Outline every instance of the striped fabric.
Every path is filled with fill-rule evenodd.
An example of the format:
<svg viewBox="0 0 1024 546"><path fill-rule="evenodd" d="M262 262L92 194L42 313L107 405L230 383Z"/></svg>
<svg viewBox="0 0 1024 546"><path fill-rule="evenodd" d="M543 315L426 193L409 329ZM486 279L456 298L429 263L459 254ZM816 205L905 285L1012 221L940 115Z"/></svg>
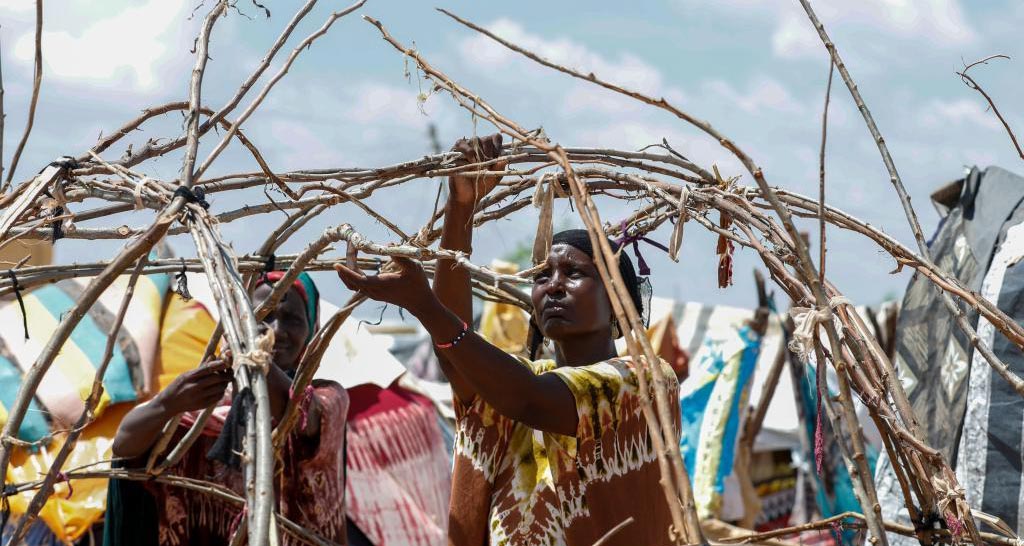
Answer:
<svg viewBox="0 0 1024 546"><path fill-rule="evenodd" d="M695 503L701 517L718 516L721 507L726 477L732 473L736 442L740 428L740 420L747 402L751 380L761 347L761 337L747 326L715 332L708 336L691 361L690 375L680 386L680 402L682 421L680 448L693 485Z"/></svg>
<svg viewBox="0 0 1024 546"><path fill-rule="evenodd" d="M109 332L127 287L128 277L124 276L115 281L101 296L79 323L43 378L18 433L18 439L34 442L45 438L53 428L66 428L74 424L84 410L84 400L89 394L96 369L101 363ZM6 422L8 409L14 402L24 374L35 362L42 349L57 327L63 315L71 309L90 279L72 279L39 288L23 295L29 338L25 339L22 323L22 312L16 300L6 301L0 308L0 348L0 420ZM97 411L101 413L108 404L134 401L152 391L156 384L152 373L157 349L161 311L170 284L168 275L159 274L140 278L115 344L113 354L104 379L104 393Z"/></svg>

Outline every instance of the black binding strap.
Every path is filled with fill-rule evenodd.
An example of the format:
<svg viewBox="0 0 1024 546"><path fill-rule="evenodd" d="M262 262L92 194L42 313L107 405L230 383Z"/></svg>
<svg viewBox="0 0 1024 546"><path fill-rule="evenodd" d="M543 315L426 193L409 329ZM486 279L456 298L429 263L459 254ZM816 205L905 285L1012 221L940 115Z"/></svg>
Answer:
<svg viewBox="0 0 1024 546"><path fill-rule="evenodd" d="M64 237L63 224L63 220L56 219L65 214L65 210L63 206L58 205L53 208L51 214L51 218L55 218L51 223L52 232L51 235L52 242L55 242Z"/></svg>
<svg viewBox="0 0 1024 546"><path fill-rule="evenodd" d="M185 259L182 256L181 261L181 270L175 274L176 284L176 293L184 300L189 302L192 298L188 288Z"/></svg>
<svg viewBox="0 0 1024 546"><path fill-rule="evenodd" d="M274 253L270 253L267 257L265 261L263 270L260 277L260 281L264 282L269 284L268 274L272 272L276 271L276 256Z"/></svg>
<svg viewBox="0 0 1024 546"><path fill-rule="evenodd" d="M205 191L200 187L190 189L184 186L178 186L172 195L175 197L181 197L187 202L197 204L205 209L209 209L210 205L205 199Z"/></svg>
<svg viewBox="0 0 1024 546"><path fill-rule="evenodd" d="M19 305L23 320L23 325L25 340L29 340L29 332L27 322L27 317L26 310L21 292L21 287L18 281L15 273L13 269L8 269L7 273L11 279L14 292Z"/></svg>

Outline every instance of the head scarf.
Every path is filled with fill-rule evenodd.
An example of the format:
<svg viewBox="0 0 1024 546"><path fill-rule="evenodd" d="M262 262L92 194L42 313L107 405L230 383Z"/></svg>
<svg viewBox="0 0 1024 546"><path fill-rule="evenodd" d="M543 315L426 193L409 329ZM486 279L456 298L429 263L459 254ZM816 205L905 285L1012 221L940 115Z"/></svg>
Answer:
<svg viewBox="0 0 1024 546"><path fill-rule="evenodd" d="M309 327L307 337L304 343L308 344L312 339L319 326L319 292L309 273L301 272L291 287L302 297L306 310L307 322ZM256 286L263 284L268 284L272 285L284 277L285 272L281 271L273 271L261 276Z"/></svg>

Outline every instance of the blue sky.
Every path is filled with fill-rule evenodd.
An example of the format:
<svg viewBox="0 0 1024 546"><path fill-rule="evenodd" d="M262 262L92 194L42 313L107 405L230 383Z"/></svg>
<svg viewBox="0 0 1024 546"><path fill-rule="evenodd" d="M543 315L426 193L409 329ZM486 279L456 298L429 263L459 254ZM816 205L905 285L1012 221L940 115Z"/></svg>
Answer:
<svg viewBox="0 0 1024 546"><path fill-rule="evenodd" d="M466 134L492 132L483 122L477 125L445 96L433 96L420 109L417 78L406 79L404 61L359 14L378 17L400 41L415 45L429 60L525 127L543 126L551 138L565 145L635 149L664 139L699 164L717 164L725 176L743 172L721 147L667 114L531 64L434 11L434 3L370 0L362 10L340 21L301 58L244 128L275 170L337 166L377 166L415 158L431 151L425 128L435 122L445 145ZM667 99L712 123L748 151L764 168L770 183L804 193L816 192L820 117L828 68L826 55L796 0L668 0L629 4L606 2L443 2L438 4L552 59ZM815 3L885 135L928 234L938 220L926 197L934 188L961 175L967 166L995 164L1024 173L1024 165L980 97L953 74L963 63L999 52L1014 58L975 69L975 78L989 91L1014 128L1024 133L1021 81L1023 4L1011 1L917 0L834 0ZM70 0L45 4L44 82L35 128L17 174L23 180L57 155L82 153L102 131L110 131L147 106L186 98L192 43L206 6L188 18L195 4L168 0L91 2ZM887 174L846 89L837 78L830 117L828 156L829 202L912 244ZM717 289L713 239L692 223L676 265L655 249L646 250L656 294L679 299L750 306L754 300L750 271L759 261L743 251L736 262L736 287ZM271 3L272 18L242 0L237 4L252 19L233 13L216 26L203 99L218 108L253 68L300 2ZM7 116L4 146L7 163L22 130L31 83L33 1L5 0L0 1L0 36ZM830 230L828 276L857 303L874 303L901 292L909 277L889 274L894 264L863 238ZM438 181L422 181L373 198L371 204L413 230L429 215ZM533 235L535 216L526 211L479 232L474 260L481 264L506 254ZM270 215L223 227L239 252L250 251L279 220ZM310 236L346 220L384 241L385 233L352 208L341 205L303 232ZM118 243L62 241L57 247L59 261L87 260L112 252ZM321 24L330 11L348 3L323 1L302 23L287 49ZM180 134L181 116L169 116L148 125L135 141ZM216 164L217 173L253 170L252 160L232 149ZM147 175L175 179L180 155L149 163ZM215 210L227 210L263 198L259 192L213 199ZM601 201L603 219L616 221L629 213L629 204ZM346 291L325 274L320 281L330 299L342 299ZM117 224L142 225L150 216L134 213L117 219ZM188 239L174 240L177 251L189 254ZM200 151L201 158L218 140L208 137ZM562 203L566 223L579 222ZM299 250L301 239L285 250Z"/></svg>

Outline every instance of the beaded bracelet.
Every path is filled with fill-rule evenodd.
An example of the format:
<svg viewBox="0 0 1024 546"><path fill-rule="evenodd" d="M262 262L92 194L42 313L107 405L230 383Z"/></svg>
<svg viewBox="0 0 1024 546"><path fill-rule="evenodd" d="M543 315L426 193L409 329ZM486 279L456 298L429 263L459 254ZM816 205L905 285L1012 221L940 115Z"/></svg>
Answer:
<svg viewBox="0 0 1024 546"><path fill-rule="evenodd" d="M469 327L467 323L463 320L462 326L462 330L455 336L453 340L447 343L435 343L435 347L439 349L446 349L451 348L458 344L469 332Z"/></svg>

